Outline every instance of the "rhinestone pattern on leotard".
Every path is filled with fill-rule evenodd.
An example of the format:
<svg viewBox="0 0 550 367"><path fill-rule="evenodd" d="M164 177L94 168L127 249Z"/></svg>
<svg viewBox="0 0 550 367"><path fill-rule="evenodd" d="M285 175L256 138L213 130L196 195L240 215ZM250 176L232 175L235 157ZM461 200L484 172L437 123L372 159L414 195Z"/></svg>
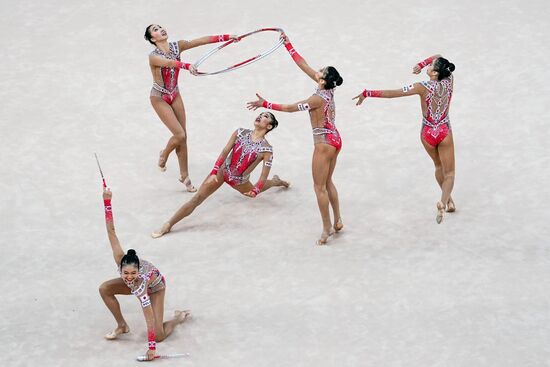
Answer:
<svg viewBox="0 0 550 367"><path fill-rule="evenodd" d="M240 128L237 131L237 138L233 146L231 154L226 158L224 168L225 174L229 181L239 184L248 181L249 175L244 173L253 162L255 162L259 154L266 152L273 153L272 147L263 139L257 142L253 141L251 136L252 130ZM271 165L271 160L266 165Z"/></svg>

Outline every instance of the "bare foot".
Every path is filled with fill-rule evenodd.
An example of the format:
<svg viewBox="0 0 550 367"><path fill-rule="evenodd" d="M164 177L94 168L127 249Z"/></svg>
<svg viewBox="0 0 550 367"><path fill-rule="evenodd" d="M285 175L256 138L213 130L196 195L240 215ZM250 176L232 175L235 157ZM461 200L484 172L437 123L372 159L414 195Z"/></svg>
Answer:
<svg viewBox="0 0 550 367"><path fill-rule="evenodd" d="M456 210L455 204L451 197L449 199L447 205L447 209L446 211L450 213L455 212Z"/></svg>
<svg viewBox="0 0 550 367"><path fill-rule="evenodd" d="M442 222L445 211L445 205L440 201L436 204L438 211L436 218L436 222L439 224Z"/></svg>
<svg viewBox="0 0 550 367"><path fill-rule="evenodd" d="M181 310L176 310L174 313L174 318L178 320L178 324L180 324L184 322L189 318L190 318L190 310L186 310L180 311Z"/></svg>
<svg viewBox="0 0 550 367"><path fill-rule="evenodd" d="M189 192L196 192L197 190L192 184L190 179L188 175L184 180L183 177L180 177L179 181L183 183L186 187L186 190Z"/></svg>
<svg viewBox="0 0 550 367"><path fill-rule="evenodd" d="M105 339L110 340L116 340L119 335L127 333L130 331L129 327L126 325L125 325L121 327L118 327L109 333L104 336Z"/></svg>
<svg viewBox="0 0 550 367"><path fill-rule="evenodd" d="M159 230L155 231L151 234L152 238L158 238L164 235L165 234L170 232L171 227L169 222L165 222Z"/></svg>
<svg viewBox="0 0 550 367"><path fill-rule="evenodd" d="M329 237L333 235L335 232L333 228L329 228L331 229L327 231L323 231L319 240L316 241L317 245L326 245Z"/></svg>
<svg viewBox="0 0 550 367"><path fill-rule="evenodd" d="M282 180L278 175L274 175L272 179L274 182L274 186L282 186L286 188L287 188L290 186L290 182Z"/></svg>
<svg viewBox="0 0 550 367"><path fill-rule="evenodd" d="M166 171L166 163L167 157L164 157L163 154L164 150L161 150L159 154L158 165L159 169L163 172Z"/></svg>
<svg viewBox="0 0 550 367"><path fill-rule="evenodd" d="M344 226L341 218L338 218L335 223L333 229L334 227L335 232L338 232L342 230Z"/></svg>

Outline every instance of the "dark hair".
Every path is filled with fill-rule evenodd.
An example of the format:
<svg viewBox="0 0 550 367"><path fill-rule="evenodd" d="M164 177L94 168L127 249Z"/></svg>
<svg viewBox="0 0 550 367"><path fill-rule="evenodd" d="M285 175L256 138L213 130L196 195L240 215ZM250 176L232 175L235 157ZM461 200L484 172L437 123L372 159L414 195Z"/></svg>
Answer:
<svg viewBox="0 0 550 367"><path fill-rule="evenodd" d="M276 129L278 125L278 122L273 113L266 111L270 116L271 118L270 126L271 124L272 128L266 132L266 134L270 131Z"/></svg>
<svg viewBox="0 0 550 367"><path fill-rule="evenodd" d="M325 81L325 89L332 89L336 87L336 86L340 86L343 82L343 79L335 68L331 66L328 66L325 71L325 74L323 78Z"/></svg>
<svg viewBox="0 0 550 367"><path fill-rule="evenodd" d="M438 80L440 81L450 76L451 74L455 69L455 64L451 63L446 59L442 57L438 57L434 63L433 70L437 72L438 72Z"/></svg>
<svg viewBox="0 0 550 367"><path fill-rule="evenodd" d="M151 24L146 28L144 36L145 40L146 40L151 43L151 44L156 45L152 40L152 38L151 34L150 29L154 24Z"/></svg>
<svg viewBox="0 0 550 367"><path fill-rule="evenodd" d="M129 249L126 254L122 257L120 264L120 268L121 268L127 265L134 265L139 269L140 264L139 259L134 249Z"/></svg>

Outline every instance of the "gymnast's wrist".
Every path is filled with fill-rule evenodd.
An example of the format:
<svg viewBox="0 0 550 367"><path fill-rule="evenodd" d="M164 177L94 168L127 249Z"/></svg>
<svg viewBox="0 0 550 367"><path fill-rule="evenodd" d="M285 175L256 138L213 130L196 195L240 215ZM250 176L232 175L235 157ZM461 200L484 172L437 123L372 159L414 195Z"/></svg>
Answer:
<svg viewBox="0 0 550 367"><path fill-rule="evenodd" d="M261 180L256 183L256 184L252 189L251 191L254 192L255 196L257 196L261 191L264 185L264 181L262 180Z"/></svg>
<svg viewBox="0 0 550 367"><path fill-rule="evenodd" d="M215 164L211 172L210 171L210 175L217 175L218 172L223 163L224 159L220 157L215 163Z"/></svg>
<svg viewBox="0 0 550 367"><path fill-rule="evenodd" d="M282 106L280 104L276 104L268 102L269 101L264 100L262 103L262 107L273 110L281 111L282 110Z"/></svg>
<svg viewBox="0 0 550 367"><path fill-rule="evenodd" d="M295 50L292 44L292 43L289 42L285 44L285 47L292 58L295 62L297 64L299 64L304 61L303 57Z"/></svg>
<svg viewBox="0 0 550 367"><path fill-rule="evenodd" d="M184 63L180 61L176 61L175 63L177 68L188 70L190 70L189 69L191 65L190 63Z"/></svg>
<svg viewBox="0 0 550 367"><path fill-rule="evenodd" d="M209 43L213 43L224 42L229 40L230 36L229 34L224 34L220 35L216 35L210 36L209 41Z"/></svg>
<svg viewBox="0 0 550 367"><path fill-rule="evenodd" d="M433 57L428 57L428 58L418 63L417 66L419 66L421 70L422 69L426 66L431 64L433 61Z"/></svg>
<svg viewBox="0 0 550 367"><path fill-rule="evenodd" d="M364 89L362 93L363 97L382 97L382 91L380 90L368 90Z"/></svg>
<svg viewBox="0 0 550 367"><path fill-rule="evenodd" d="M104 199L104 208L106 213L108 212L112 212L112 210L111 199Z"/></svg>
<svg viewBox="0 0 550 367"><path fill-rule="evenodd" d="M156 338L155 331L153 330L149 331L148 332L148 349L151 350L156 350Z"/></svg>
<svg viewBox="0 0 550 367"><path fill-rule="evenodd" d="M105 219L108 221L112 221L113 219L112 208L111 203L111 199L104 199L104 203Z"/></svg>

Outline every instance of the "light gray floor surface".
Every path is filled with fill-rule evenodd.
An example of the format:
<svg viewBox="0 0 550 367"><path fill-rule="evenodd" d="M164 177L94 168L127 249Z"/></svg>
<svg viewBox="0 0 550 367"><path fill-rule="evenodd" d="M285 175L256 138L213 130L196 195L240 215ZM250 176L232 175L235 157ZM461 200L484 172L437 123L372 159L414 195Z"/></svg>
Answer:
<svg viewBox="0 0 550 367"><path fill-rule="evenodd" d="M56 1L2 0L0 77L1 81L0 188L2 294L0 332L2 366L130 366L145 349L145 326L139 303L131 297L121 297L121 306L133 332L111 343L102 338L115 324L98 294L98 284L117 275L105 232L100 181L93 153L97 151L111 189L117 232L124 248L135 248L140 256L153 262L167 276L166 315L177 309L191 309L193 318L158 347L160 353L190 353L189 358L154 362L164 366L550 366L549 137L546 109L549 105L549 5L543 1L271 1ZM345 141L334 177L339 193L345 230L322 248L313 243L322 230L311 179L312 140L307 113L277 114L281 126L267 137L276 150L272 172L293 183L289 190L273 189L252 201L225 186L165 237L154 241L149 234L190 197L179 183L176 158L171 156L165 174L156 168L157 155L170 135L149 104L151 77L146 56L153 48L141 37L150 22L165 26L173 40L223 33L241 34L260 27L284 27L297 49L314 68L336 65L345 81L336 91L337 125ZM228 74L197 78L182 70L179 82L187 110L191 177L197 186L210 170L233 129L252 126L256 114L244 108L257 91L272 102L291 103L308 97L316 87L281 48L262 61ZM439 190L433 177L433 164L418 141L421 118L418 97L391 100L371 99L358 109L350 99L364 88L391 89L427 78L410 74L413 64L434 53L441 53L457 65L451 116L456 148L456 183L453 195L459 210L440 225L434 223ZM182 55L184 60L192 63L213 46L206 46ZM220 53L202 65L208 70L229 54ZM259 50L244 42L236 48L254 55ZM261 36L276 43L275 33Z"/></svg>

